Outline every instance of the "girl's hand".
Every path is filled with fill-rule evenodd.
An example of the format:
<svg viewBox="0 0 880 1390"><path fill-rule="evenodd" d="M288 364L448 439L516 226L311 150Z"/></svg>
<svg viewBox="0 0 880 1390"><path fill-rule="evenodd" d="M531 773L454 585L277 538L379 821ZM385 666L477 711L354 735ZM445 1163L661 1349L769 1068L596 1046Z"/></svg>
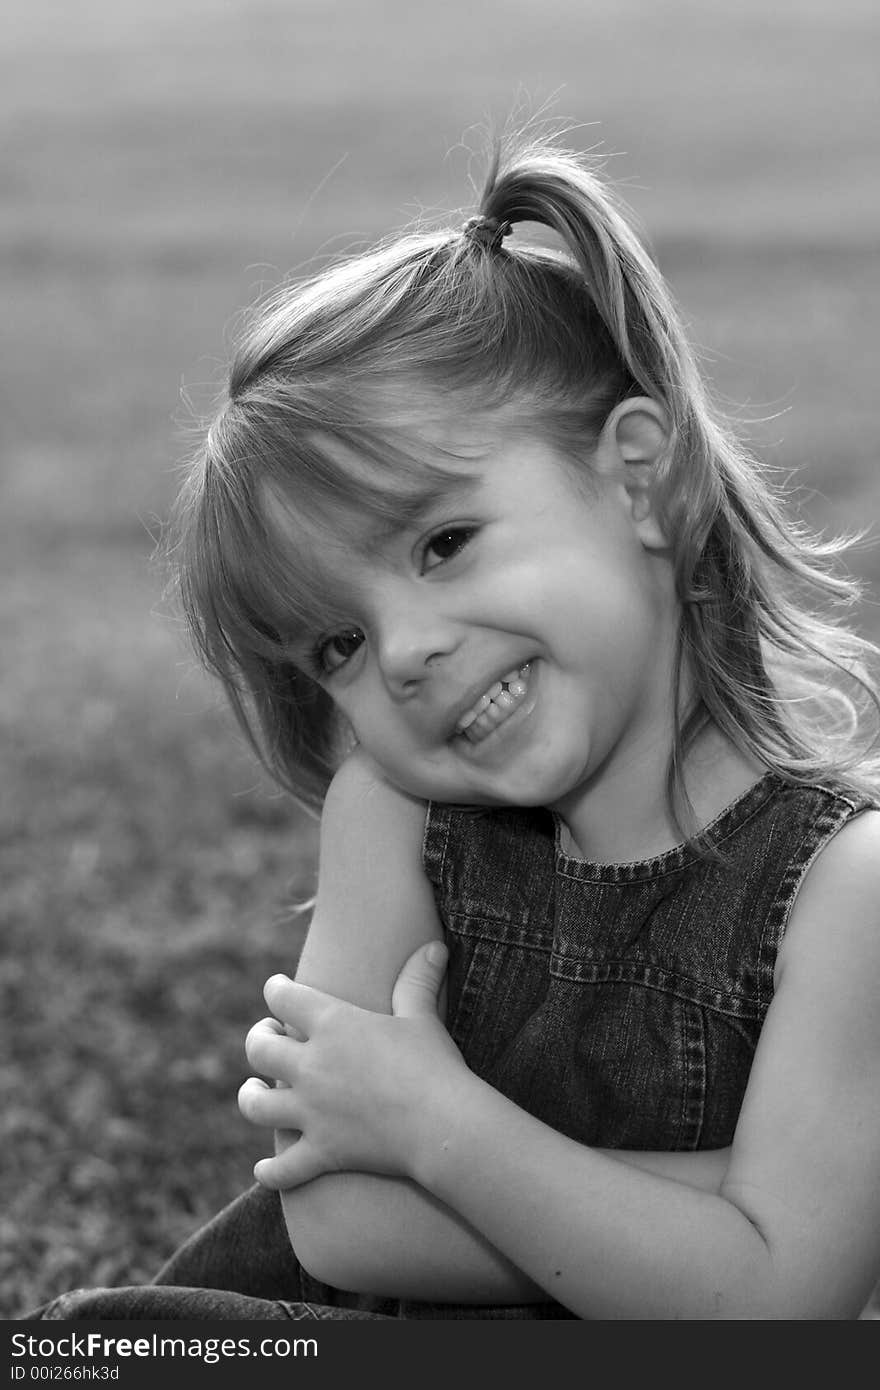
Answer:
<svg viewBox="0 0 880 1390"><path fill-rule="evenodd" d="M249 1078L239 1091L239 1107L249 1121L300 1134L284 1151L255 1165L255 1178L272 1189L289 1189L331 1171L366 1171L408 1177L417 1145L421 1114L428 1097L438 1097L467 1067L437 1015L437 997L445 972L446 950L438 941L418 949L403 966L392 993L392 1016L370 1012L279 975L268 980L263 994L275 1017L262 1020L251 1029L246 1040L247 1059L256 1070L278 1079L281 1089L272 1089L256 1078Z"/></svg>

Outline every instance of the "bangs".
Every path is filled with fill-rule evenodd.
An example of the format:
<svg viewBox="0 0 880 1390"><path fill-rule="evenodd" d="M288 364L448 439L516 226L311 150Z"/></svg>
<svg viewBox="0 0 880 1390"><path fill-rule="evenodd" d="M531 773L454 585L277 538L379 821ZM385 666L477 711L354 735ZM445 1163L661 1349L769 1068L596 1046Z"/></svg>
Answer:
<svg viewBox="0 0 880 1390"><path fill-rule="evenodd" d="M339 560L347 554L374 556L392 535L415 526L429 510L476 480L475 464L481 451L472 444L458 448L439 430L425 429L422 410L418 431L411 419L386 421L381 428L359 421L357 426L309 428L293 436L287 412L268 430L264 407L260 409L260 429L247 430L248 404L234 404L220 427L223 439L209 437L201 471L201 495L197 504L199 537L188 565L194 610L211 615L202 645L215 668L220 651L227 676L231 665L245 674L254 662L302 666L302 647L319 634L352 619L352 597L339 575Z"/></svg>

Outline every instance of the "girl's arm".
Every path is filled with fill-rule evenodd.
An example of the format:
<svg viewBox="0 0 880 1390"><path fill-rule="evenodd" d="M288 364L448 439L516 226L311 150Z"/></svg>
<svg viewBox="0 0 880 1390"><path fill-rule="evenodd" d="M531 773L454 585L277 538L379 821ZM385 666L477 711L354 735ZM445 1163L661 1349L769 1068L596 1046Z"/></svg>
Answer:
<svg viewBox="0 0 880 1390"><path fill-rule="evenodd" d="M537 1285L585 1318L855 1318L861 1312L880 1269L880 1107L877 1086L880 1052L880 813L870 812L846 826L816 860L800 890L779 957L776 994L762 1031L726 1175L718 1193L700 1190L572 1142L522 1111L471 1073L429 1009L398 1009L398 1017L383 1018L288 982L269 982L272 1010L309 1037L305 1047L264 1035L255 1051L272 1064L272 1073L291 1080L304 1140L283 1156L287 1181L300 1182L331 1165L404 1175L458 1214Z"/></svg>
<svg viewBox="0 0 880 1390"><path fill-rule="evenodd" d="M317 899L295 979L373 1011L390 1014L393 984L405 961L423 942L444 937L430 885L421 868L421 847L426 807L389 785L367 755L357 749L340 768L328 792L322 816ZM315 1276L339 1288L397 1296L459 1302L504 1303L543 1300L548 1296L454 1212L407 1180L366 1173L346 1172L327 1175L280 1195L288 1232L299 1261ZM291 1140L282 1132L276 1136L276 1150L282 1150Z"/></svg>
<svg viewBox="0 0 880 1390"><path fill-rule="evenodd" d="M390 1014L393 983L406 959L424 942L444 936L431 889L420 864L425 807L391 787L364 753L356 752L339 771L328 794L322 819L318 898L299 964L296 980L377 1012ZM392 1296L453 1302L502 1303L546 1300L549 1296L459 1215L411 1181L373 1174L350 1172L319 1177L305 1186L282 1193L282 1204L291 1241L304 1268L337 1287ZM726 1171L729 1150L687 1154L616 1154L622 1162L717 1192ZM281 1133L276 1145L283 1149L291 1140Z"/></svg>

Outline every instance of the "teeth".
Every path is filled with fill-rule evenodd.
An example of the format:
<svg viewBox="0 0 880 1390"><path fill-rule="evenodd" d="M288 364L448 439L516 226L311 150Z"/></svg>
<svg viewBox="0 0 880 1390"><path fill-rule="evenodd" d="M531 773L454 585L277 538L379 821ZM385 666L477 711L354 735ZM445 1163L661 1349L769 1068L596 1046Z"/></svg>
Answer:
<svg viewBox="0 0 880 1390"><path fill-rule="evenodd" d="M503 721L527 691L530 662L519 668L514 668L491 686L459 720L456 731L460 734L465 734L470 730L469 739L476 741ZM473 728L477 720L481 721L478 728Z"/></svg>

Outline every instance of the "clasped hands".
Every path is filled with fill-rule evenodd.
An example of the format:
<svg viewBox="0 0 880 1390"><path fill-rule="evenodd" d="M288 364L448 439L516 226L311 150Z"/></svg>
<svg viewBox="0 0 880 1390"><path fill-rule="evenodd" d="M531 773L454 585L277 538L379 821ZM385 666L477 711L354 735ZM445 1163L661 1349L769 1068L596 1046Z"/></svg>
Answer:
<svg viewBox="0 0 880 1390"><path fill-rule="evenodd" d="M282 1132L275 1156L258 1161L253 1175L264 1186L279 1190L295 1187L328 1172L359 1171L415 1178L419 1148L425 1137L426 1106L442 1100L468 1070L438 1015L437 1000L446 967L446 948L436 940L419 948L404 964L393 989L391 1015L374 1013L277 974L267 981L263 994L272 1015L253 1025L246 1038L245 1051L252 1068L278 1082L274 1087L254 1075L244 1082L237 1097L241 1112L250 1122Z"/></svg>

